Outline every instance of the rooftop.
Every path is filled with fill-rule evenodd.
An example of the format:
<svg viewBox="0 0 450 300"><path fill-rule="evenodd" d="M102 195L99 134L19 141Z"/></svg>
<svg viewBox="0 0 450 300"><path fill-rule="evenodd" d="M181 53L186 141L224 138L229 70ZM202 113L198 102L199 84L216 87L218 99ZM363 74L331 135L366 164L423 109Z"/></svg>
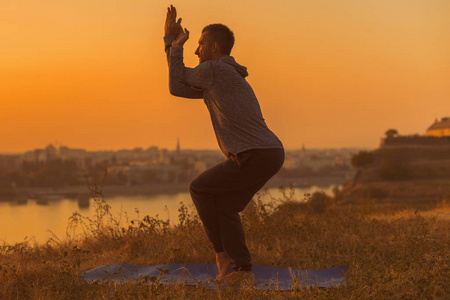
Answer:
<svg viewBox="0 0 450 300"><path fill-rule="evenodd" d="M446 129L450 129L450 117L442 117L440 121L436 120L427 130L431 130Z"/></svg>

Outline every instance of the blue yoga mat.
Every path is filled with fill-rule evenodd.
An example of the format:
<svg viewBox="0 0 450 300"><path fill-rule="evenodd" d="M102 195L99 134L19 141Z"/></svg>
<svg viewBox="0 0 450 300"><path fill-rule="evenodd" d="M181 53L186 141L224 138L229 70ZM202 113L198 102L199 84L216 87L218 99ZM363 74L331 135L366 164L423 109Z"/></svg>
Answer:
<svg viewBox="0 0 450 300"><path fill-rule="evenodd" d="M172 264L140 267L128 264L116 263L97 267L80 275L89 282L93 282L99 280L113 280L121 283L144 280L150 283L159 282L166 285L183 284L187 285L202 286L214 289L222 287L210 282L218 275L217 265L211 264ZM257 288L268 289L290 290L294 288L307 287L325 287L323 288L335 287L345 284L346 269L343 265L321 270L303 270L284 268L262 266L254 265L252 269L255 279ZM160 273L164 270L163 274Z"/></svg>

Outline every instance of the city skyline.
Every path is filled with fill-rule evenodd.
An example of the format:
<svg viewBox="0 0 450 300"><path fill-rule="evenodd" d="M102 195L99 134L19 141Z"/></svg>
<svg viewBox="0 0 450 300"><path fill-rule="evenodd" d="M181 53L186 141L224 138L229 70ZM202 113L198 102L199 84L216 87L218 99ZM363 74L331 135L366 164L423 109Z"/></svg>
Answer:
<svg viewBox="0 0 450 300"><path fill-rule="evenodd" d="M0 35L5 46L0 48L0 106L0 153L14 153L42 147L57 140L63 144L93 150L152 146L173 148L176 137L180 137L184 149L218 149L208 113L203 101L180 99L170 95L168 89L168 72L163 47L163 27L167 6L174 4L191 34L184 53L186 65L192 67L199 63L194 53L201 30L207 24L221 22L229 26L236 34L236 44L232 52L237 62L247 67L250 74L248 80L256 93L269 128L277 134L287 149L299 149L304 144L309 148L376 148L387 129L394 128L401 134L424 134L434 119L450 115L450 2L442 0L355 1L286 1L283 5L266 0L254 1L132 1L114 0L103 3L92 1L19 1L6 0L1 3Z"/></svg>
<svg viewBox="0 0 450 300"><path fill-rule="evenodd" d="M170 151L177 151L177 146L176 142L172 147L164 147L157 145L136 146L122 147L124 148L108 149L104 148L98 149L90 149L85 147L79 146L66 145L61 143L49 142L35 148L26 149L22 151L4 152L0 151L0 155L16 155L23 154L27 152L38 150L43 150L51 145L57 149L61 147L66 148L73 150L83 150L89 152L104 152L131 151L137 149L147 150L153 148L164 149ZM284 148L288 151L298 151L303 149L310 150L324 150L347 149L357 149L361 150L368 149L375 149L368 147L322 147L324 148L317 147L313 147L309 148L304 145L298 148ZM221 151L218 147L214 148L188 148L184 147L180 143L180 151L216 151L221 153Z"/></svg>

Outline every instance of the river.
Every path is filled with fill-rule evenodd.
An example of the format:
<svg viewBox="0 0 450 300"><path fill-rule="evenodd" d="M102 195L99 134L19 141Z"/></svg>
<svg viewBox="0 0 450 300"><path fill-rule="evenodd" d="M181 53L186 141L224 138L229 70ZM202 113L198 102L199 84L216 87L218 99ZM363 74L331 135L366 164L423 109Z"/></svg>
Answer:
<svg viewBox="0 0 450 300"><path fill-rule="evenodd" d="M50 238L56 238L62 240L66 239L66 230L69 223L69 218L76 212L91 218L95 215L95 209L92 204L94 199L90 198L89 205L80 206L78 201L69 199L60 199L41 203L31 199L22 203L10 202L0 202L0 243L14 244L26 240L32 243L45 243ZM176 194L166 194L146 196L115 196L104 199L111 207L111 213L117 219L121 216L124 221L127 215L128 220L138 219L137 210L140 218L148 215L153 217L157 215L163 220L168 220L172 225L178 222L178 210L181 201L190 209L195 211L189 193L180 193ZM324 188L314 186L306 188L293 188L294 200L303 201L304 194L319 191L331 194L333 186ZM278 189L269 189L269 195L265 192L259 192L263 201L268 201L272 198L283 199L282 192Z"/></svg>

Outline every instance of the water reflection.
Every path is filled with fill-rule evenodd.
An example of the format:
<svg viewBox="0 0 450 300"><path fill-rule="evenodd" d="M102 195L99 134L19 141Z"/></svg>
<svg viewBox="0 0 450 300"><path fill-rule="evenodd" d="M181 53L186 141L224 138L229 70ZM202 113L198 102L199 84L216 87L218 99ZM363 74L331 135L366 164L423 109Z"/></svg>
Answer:
<svg viewBox="0 0 450 300"><path fill-rule="evenodd" d="M26 198L19 198L15 199L12 203L14 205L27 205L28 201L28 199Z"/></svg>
<svg viewBox="0 0 450 300"><path fill-rule="evenodd" d="M83 194L79 196L78 197L77 202L78 200L78 206L80 209L84 209L89 208L90 204L90 195L88 194Z"/></svg>
<svg viewBox="0 0 450 300"><path fill-rule="evenodd" d="M61 198L17 199L11 202L0 202L0 242L4 241L10 244L23 241L25 237L38 243L44 243L55 235L62 240L66 238L66 232L69 217L78 211L81 215L92 218L96 215L95 209L92 205L93 200L86 194L74 199ZM157 216L163 220L169 220L170 224L177 224L180 204L181 201L190 209L195 211L189 193L177 193L179 194L143 196L122 196L110 197L105 199L111 207L112 216L118 218L125 218L129 220L141 218L148 215L153 217ZM303 201L305 193L311 193L320 190L330 194L333 187L319 188L314 186L307 188L294 188L294 198L299 201ZM261 193L263 201L267 201L271 198L283 198L282 192L278 189L269 189L270 194Z"/></svg>

